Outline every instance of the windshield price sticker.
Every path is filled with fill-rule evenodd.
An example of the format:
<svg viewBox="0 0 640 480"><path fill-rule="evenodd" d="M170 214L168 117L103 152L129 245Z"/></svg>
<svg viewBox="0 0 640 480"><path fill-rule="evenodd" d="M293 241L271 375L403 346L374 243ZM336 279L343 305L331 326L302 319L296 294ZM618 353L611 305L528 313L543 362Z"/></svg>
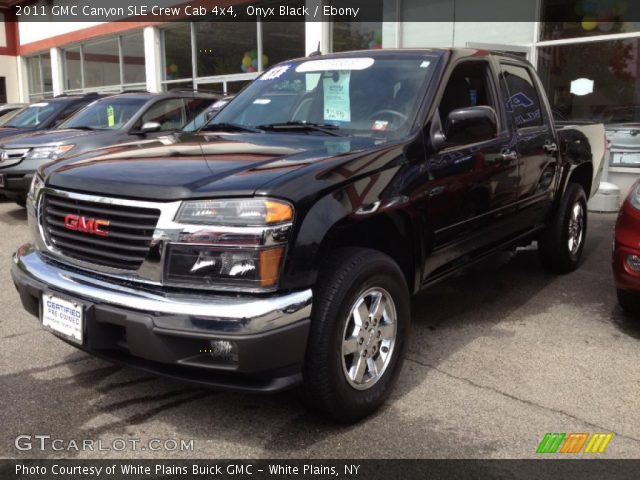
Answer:
<svg viewBox="0 0 640 480"><path fill-rule="evenodd" d="M115 124L115 115L113 106L109 105L107 108L107 115L108 127L113 127Z"/></svg>
<svg viewBox="0 0 640 480"><path fill-rule="evenodd" d="M302 73L332 70L337 70L341 71L350 70L363 70L370 67L374 64L374 59L367 57L361 57L359 58L346 58L326 59L306 61L300 64L296 67L296 72Z"/></svg>
<svg viewBox="0 0 640 480"><path fill-rule="evenodd" d="M350 98L349 93L350 75L350 71L342 71L328 77L323 77L324 103L324 121L351 122L350 107Z"/></svg>
<svg viewBox="0 0 640 480"><path fill-rule="evenodd" d="M45 102L40 102L42 103L36 103L29 105L29 108L45 107L49 105L49 104Z"/></svg>
<svg viewBox="0 0 640 480"><path fill-rule="evenodd" d="M266 72L257 79L263 81L278 79L279 78L288 71L291 65L282 65L284 66L275 67Z"/></svg>

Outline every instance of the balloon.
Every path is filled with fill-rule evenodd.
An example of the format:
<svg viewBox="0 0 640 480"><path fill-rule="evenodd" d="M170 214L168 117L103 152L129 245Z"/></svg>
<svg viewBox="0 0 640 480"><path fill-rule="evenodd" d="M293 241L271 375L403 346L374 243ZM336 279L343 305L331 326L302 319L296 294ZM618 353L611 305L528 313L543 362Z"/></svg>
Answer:
<svg viewBox="0 0 640 480"><path fill-rule="evenodd" d="M602 32L609 32L614 26L613 19L613 15L611 11L603 11L598 14L598 30Z"/></svg>
<svg viewBox="0 0 640 480"><path fill-rule="evenodd" d="M581 25L584 30L589 31L594 30L598 25L597 19L593 17L584 17L581 23Z"/></svg>
<svg viewBox="0 0 640 480"><path fill-rule="evenodd" d="M258 71L252 66L248 66L246 71L248 72L246 73L252 73Z"/></svg>
<svg viewBox="0 0 640 480"><path fill-rule="evenodd" d="M263 54L262 58L263 68L267 66L269 63L269 57L265 54Z"/></svg>
<svg viewBox="0 0 640 480"><path fill-rule="evenodd" d="M246 66L247 67L251 66L252 62L252 59L248 56L244 56L242 60L242 64Z"/></svg>
<svg viewBox="0 0 640 480"><path fill-rule="evenodd" d="M242 66L240 67L242 72L246 73L247 71L247 67L244 63L240 65Z"/></svg>
<svg viewBox="0 0 640 480"><path fill-rule="evenodd" d="M174 63L175 64L171 64L168 68L169 72L173 73L175 74L178 70L178 66Z"/></svg>
<svg viewBox="0 0 640 480"><path fill-rule="evenodd" d="M377 44L381 44L382 42L382 32L380 31L376 31L374 34L374 42Z"/></svg>
<svg viewBox="0 0 640 480"><path fill-rule="evenodd" d="M259 67L258 66L258 60L257 58L252 60L252 66L255 68Z"/></svg>
<svg viewBox="0 0 640 480"><path fill-rule="evenodd" d="M250 58L253 59L257 58L257 50L255 49L251 49L249 53L250 53Z"/></svg>

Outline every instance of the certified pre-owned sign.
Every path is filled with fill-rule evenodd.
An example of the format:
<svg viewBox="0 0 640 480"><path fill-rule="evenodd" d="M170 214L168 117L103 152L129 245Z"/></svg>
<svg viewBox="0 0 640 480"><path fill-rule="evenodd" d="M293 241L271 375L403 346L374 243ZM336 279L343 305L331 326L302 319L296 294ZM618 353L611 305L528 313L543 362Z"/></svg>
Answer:
<svg viewBox="0 0 640 480"><path fill-rule="evenodd" d="M136 451L194 451L194 440L176 439L159 439L155 438L142 440L133 438L117 438L108 441L100 439L70 439L54 438L49 435L33 434L35 435L24 434L16 437L14 443L15 448L20 451L30 451L34 450L47 451L123 451L127 450Z"/></svg>

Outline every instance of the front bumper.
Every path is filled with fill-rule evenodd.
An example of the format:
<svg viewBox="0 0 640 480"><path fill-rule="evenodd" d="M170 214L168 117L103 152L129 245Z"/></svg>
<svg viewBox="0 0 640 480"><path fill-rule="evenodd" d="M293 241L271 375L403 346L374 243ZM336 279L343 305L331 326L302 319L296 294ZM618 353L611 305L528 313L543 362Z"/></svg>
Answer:
<svg viewBox="0 0 640 480"><path fill-rule="evenodd" d="M75 346L98 356L157 374L210 386L245 391L275 392L292 387L301 381L301 365L304 358L309 328L312 297L311 290L268 296L230 296L178 292L174 293L155 291L89 275L59 263L44 256L28 243L14 255L11 273L25 309L39 317L42 293L55 294L83 305L85 320L84 344ZM236 346L234 358L217 358L210 353L213 342L227 341Z"/></svg>
<svg viewBox="0 0 640 480"><path fill-rule="evenodd" d="M23 198L27 196L33 177L33 173L25 174L4 172L0 170L0 173L3 177L3 182L0 183L4 185L0 190L1 193L10 198Z"/></svg>

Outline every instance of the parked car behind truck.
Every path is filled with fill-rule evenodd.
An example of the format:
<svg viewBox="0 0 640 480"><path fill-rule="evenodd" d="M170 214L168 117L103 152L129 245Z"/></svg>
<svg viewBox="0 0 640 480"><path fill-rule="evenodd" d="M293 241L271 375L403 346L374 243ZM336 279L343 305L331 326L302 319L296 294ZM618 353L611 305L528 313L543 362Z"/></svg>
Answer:
<svg viewBox="0 0 640 480"><path fill-rule="evenodd" d="M21 247L14 256L12 275L25 308L42 319L44 327L73 345L104 358L209 386L255 392L273 392L301 385L308 404L340 422L352 422L374 412L387 398L399 373L409 335L411 295L506 246L538 240L541 262L552 271L569 272L579 266L586 235L588 198L595 190L600 160L591 153L603 150L604 131L583 133L581 125L556 131L544 91L531 65L522 59L485 51L425 49L351 52L287 61L268 70L232 101L196 135L182 134L165 145L112 150L60 161L40 169L29 194L28 211L34 242Z"/></svg>
<svg viewBox="0 0 640 480"><path fill-rule="evenodd" d="M94 103L59 125L56 129L16 136L0 140L0 155L7 155L11 160L4 164L0 163L0 192L15 200L20 204L24 204L33 175L38 167L50 162L115 144L153 138L180 129L218 99L220 95L181 90L160 94L153 94L142 92L118 94L103 99Z"/></svg>

